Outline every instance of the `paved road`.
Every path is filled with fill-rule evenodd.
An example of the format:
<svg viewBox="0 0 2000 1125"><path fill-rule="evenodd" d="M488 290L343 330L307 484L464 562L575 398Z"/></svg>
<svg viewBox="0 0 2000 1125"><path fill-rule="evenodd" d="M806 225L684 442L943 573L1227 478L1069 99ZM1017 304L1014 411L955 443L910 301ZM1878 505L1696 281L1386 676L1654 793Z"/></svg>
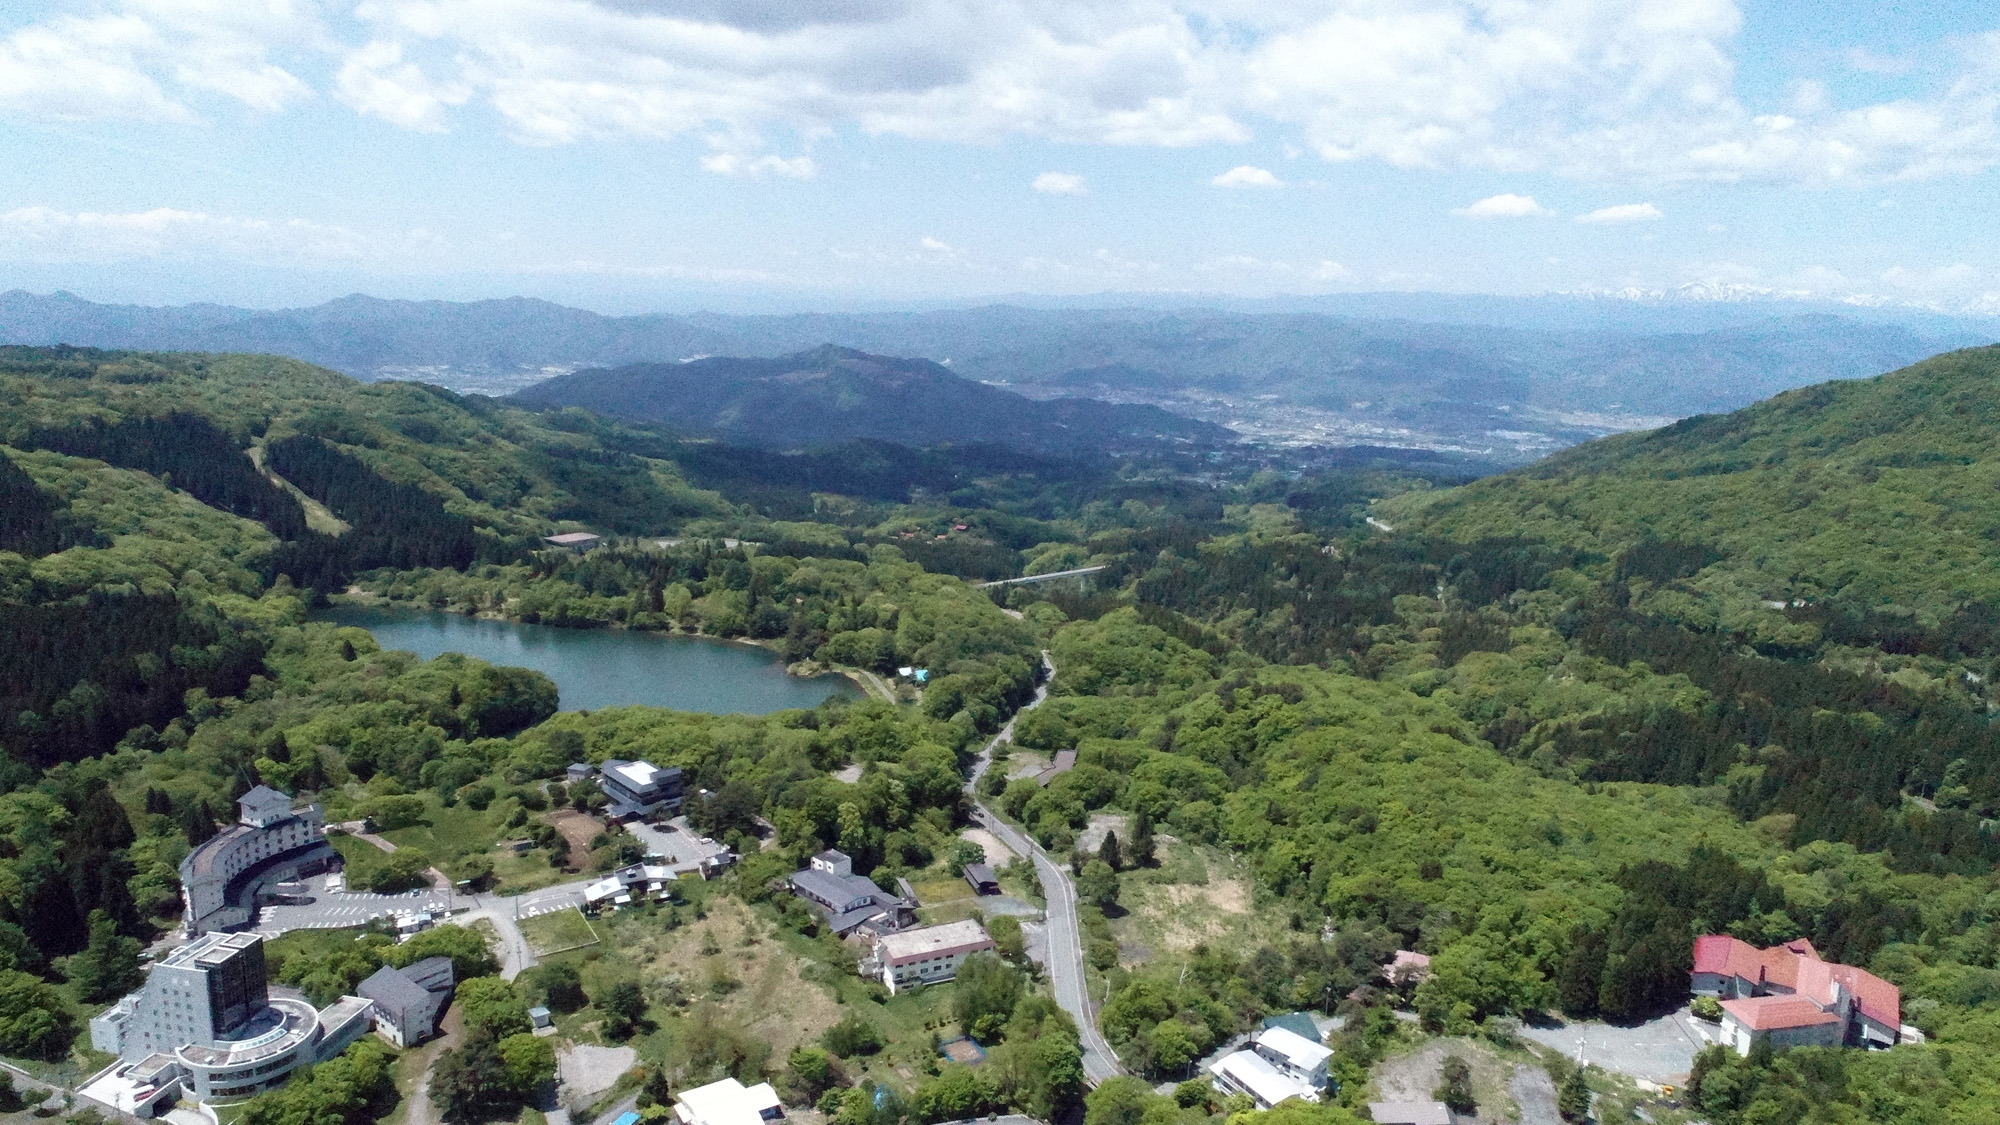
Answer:
<svg viewBox="0 0 2000 1125"><path fill-rule="evenodd" d="M1076 1022L1081 1035L1084 1071L1093 1086L1125 1072L1101 1034L1087 992L1075 889L1066 870L1047 855L1039 845L995 815L975 798L974 822L993 833L1018 854L1032 856L1047 902L1048 969L1054 997ZM1046 651L1043 664L1048 673L1035 695L982 750L973 767L967 789L971 794L991 763L991 754L1001 741L1011 741L1015 720L1020 714L1044 702L1056 670Z"/></svg>

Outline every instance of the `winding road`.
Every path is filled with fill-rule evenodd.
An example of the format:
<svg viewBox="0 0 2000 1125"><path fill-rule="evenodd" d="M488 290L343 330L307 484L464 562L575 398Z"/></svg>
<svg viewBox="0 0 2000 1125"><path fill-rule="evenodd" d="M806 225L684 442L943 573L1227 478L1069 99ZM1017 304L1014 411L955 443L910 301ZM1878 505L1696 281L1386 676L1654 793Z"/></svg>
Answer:
<svg viewBox="0 0 2000 1125"><path fill-rule="evenodd" d="M1067 871L1050 857L1038 844L993 813L978 799L976 786L991 764L992 751L1003 741L1012 741L1014 725L1020 715L1044 702L1056 672L1051 657L1043 652L1043 665L1047 672L1032 701L1021 708L982 750L974 764L965 790L974 798L973 822L991 832L1017 854L1031 856L1047 901L1048 969L1055 1000L1077 1023L1081 1039L1083 1069L1092 1086L1125 1072L1101 1034L1087 992L1076 891Z"/></svg>

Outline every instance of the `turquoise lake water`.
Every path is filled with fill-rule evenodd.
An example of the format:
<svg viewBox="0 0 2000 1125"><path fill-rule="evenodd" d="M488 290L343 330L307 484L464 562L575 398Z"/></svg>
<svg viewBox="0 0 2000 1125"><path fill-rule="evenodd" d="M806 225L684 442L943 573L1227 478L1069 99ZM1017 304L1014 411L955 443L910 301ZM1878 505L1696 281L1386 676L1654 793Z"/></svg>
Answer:
<svg viewBox="0 0 2000 1125"><path fill-rule="evenodd" d="M526 667L545 673L558 685L563 710L591 710L620 705L648 705L695 712L762 714L792 708L810 708L835 695L859 699L863 693L845 676L796 677L786 674L781 656L764 649L705 638L603 629L573 629L471 618L436 612L339 606L318 615L321 619L368 629L385 649L412 651L426 660L445 652L457 652L498 665Z"/></svg>

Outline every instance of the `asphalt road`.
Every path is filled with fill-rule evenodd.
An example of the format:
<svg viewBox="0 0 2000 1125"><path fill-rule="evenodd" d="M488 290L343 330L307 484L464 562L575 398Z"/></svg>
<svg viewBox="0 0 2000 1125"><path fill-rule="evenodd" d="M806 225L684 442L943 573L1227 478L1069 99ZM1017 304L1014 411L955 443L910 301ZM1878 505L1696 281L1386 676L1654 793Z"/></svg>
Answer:
<svg viewBox="0 0 2000 1125"><path fill-rule="evenodd" d="M1011 718L1004 728L983 748L972 769L967 791L976 795L973 819L1017 853L1032 857L1047 901L1048 969L1053 993L1060 1006L1072 1016L1080 1031L1084 1072L1092 1086L1125 1072L1101 1034L1087 992L1075 888L1065 868L1049 857L1037 843L998 817L977 800L975 787L990 765L992 752L1002 741L1011 741L1015 720ZM1056 671L1051 659L1044 652L1044 665L1048 672L1032 701L1017 712L1015 718L1045 701Z"/></svg>

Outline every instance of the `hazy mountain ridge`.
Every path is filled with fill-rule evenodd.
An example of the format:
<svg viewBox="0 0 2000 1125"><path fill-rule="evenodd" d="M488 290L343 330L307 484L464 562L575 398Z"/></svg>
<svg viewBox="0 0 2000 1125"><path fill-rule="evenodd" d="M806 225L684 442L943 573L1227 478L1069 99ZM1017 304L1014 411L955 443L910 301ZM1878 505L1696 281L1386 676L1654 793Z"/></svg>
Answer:
<svg viewBox="0 0 2000 1125"><path fill-rule="evenodd" d="M394 301L354 296L303 309L259 311L204 305L170 309L99 305L63 293L44 297L17 291L0 295L0 342L279 353L372 379L410 379L500 395L576 368L671 362L701 356L785 357L829 342L871 353L931 359L968 378L1008 385L1035 397L1088 396L1158 406L1280 443L1457 449L1523 460L1581 440L1699 412L1733 409L1794 386L1878 374L1943 350L1992 340L1988 322L1868 310L1830 312L1794 302L1646 305L1600 297L1517 299L1369 294L1318 303L1364 316L1295 309L987 307L895 313L611 317L526 298L465 303ZM1531 328L1496 326L1509 317Z"/></svg>
<svg viewBox="0 0 2000 1125"><path fill-rule="evenodd" d="M1042 402L962 377L932 361L880 356L828 345L778 359L719 357L582 371L559 376L516 393L511 401L532 407L577 407L628 420L664 423L741 442L778 449L866 439L923 447L946 443L991 443L1036 453L1090 453L1163 443L1234 442L1236 435L1223 427L1185 418L1154 407L1072 399Z"/></svg>

